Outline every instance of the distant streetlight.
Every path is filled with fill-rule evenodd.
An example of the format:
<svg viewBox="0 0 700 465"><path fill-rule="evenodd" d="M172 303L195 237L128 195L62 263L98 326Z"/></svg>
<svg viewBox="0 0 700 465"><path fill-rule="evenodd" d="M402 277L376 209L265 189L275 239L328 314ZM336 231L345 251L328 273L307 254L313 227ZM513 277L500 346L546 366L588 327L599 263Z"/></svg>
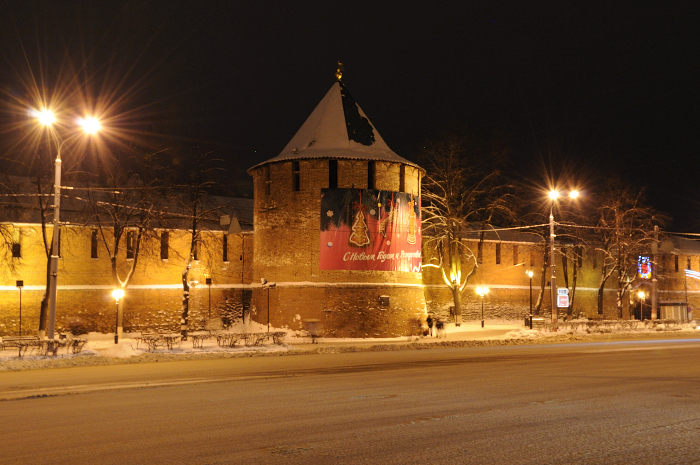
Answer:
<svg viewBox="0 0 700 465"><path fill-rule="evenodd" d="M210 321L211 319L211 292L212 278L210 277L206 277L206 285L207 283L209 293L208 294L208 317Z"/></svg>
<svg viewBox="0 0 700 465"><path fill-rule="evenodd" d="M269 293L270 288L272 288L276 287L276 283L268 283L267 279L263 278L261 278L262 287L267 290L267 307L268 319L267 317L268 325L268 334L270 331L270 291Z"/></svg>
<svg viewBox="0 0 700 465"><path fill-rule="evenodd" d="M61 180L61 168L62 164L61 153L63 146L66 142L79 134L77 133L60 141L56 131L49 131L53 137L57 147L57 154L55 160L54 203L53 235L52 240L49 292L49 308L47 334L49 340L54 340L56 313L57 289L58 261L59 256L58 253L60 229L60 202ZM49 128L55 123L57 119L54 113L49 109L45 108L41 110L33 110L29 113L42 125ZM77 121L78 126L82 128L82 132L90 135L94 135L100 130L101 126L98 120L94 117L90 117L82 118Z"/></svg>
<svg viewBox="0 0 700 465"><path fill-rule="evenodd" d="M22 280L16 280L16 286L19 290L19 335L21 338L22 334L22 289L24 285Z"/></svg>
<svg viewBox="0 0 700 465"><path fill-rule="evenodd" d="M116 309L115 332L115 336L114 338L115 344L118 344L118 340L119 336L118 333L119 311L119 303L120 299L124 296L124 289L114 289L112 292L112 296L114 297L116 304Z"/></svg>
<svg viewBox="0 0 700 465"><path fill-rule="evenodd" d="M532 270L528 270L526 273L529 279L529 300L530 304L529 315L529 329L532 329L532 316L533 318L532 311L532 282L533 274L534 274Z"/></svg>
<svg viewBox="0 0 700 465"><path fill-rule="evenodd" d="M554 231L554 226L553 207L555 202L560 196L560 192L556 190L551 190L549 193L549 197L551 201L550 206L550 214L549 218L550 232L550 287L551 295L552 317L552 327L555 332L557 328L557 292L555 268L554 243L555 236ZM573 190L568 193L568 197L571 199L577 199L580 194L578 190Z"/></svg>
<svg viewBox="0 0 700 465"><path fill-rule="evenodd" d="M476 292L481 298L482 303L481 308L482 317L481 320L481 327L484 328L484 298L486 294L488 294L489 290L488 287L476 287Z"/></svg>

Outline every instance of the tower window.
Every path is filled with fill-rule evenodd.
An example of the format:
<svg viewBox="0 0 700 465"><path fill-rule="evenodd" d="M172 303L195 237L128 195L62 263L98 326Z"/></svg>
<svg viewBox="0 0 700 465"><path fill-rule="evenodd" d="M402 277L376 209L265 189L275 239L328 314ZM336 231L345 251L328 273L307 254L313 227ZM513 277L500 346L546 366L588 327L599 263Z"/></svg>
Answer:
<svg viewBox="0 0 700 465"><path fill-rule="evenodd" d="M299 161L292 161L292 190L295 191L299 191L300 189L300 170Z"/></svg>
<svg viewBox="0 0 700 465"><path fill-rule="evenodd" d="M265 195L270 197L271 191L270 167L269 165L265 165L263 173L265 186Z"/></svg>
<svg viewBox="0 0 700 465"><path fill-rule="evenodd" d="M161 244L160 251L160 258L163 260L167 260L169 256L169 232L165 231L161 233L160 240Z"/></svg>
<svg viewBox="0 0 700 465"><path fill-rule="evenodd" d="M496 246L495 252L496 256L496 264L501 264L501 243L497 243Z"/></svg>
<svg viewBox="0 0 700 465"><path fill-rule="evenodd" d="M399 184L399 191L401 192L405 192L405 174L406 176L405 169L405 165L400 165Z"/></svg>
<svg viewBox="0 0 700 465"><path fill-rule="evenodd" d="M678 272L679 270L679 256L677 255L674 256L675 262L675 272Z"/></svg>
<svg viewBox="0 0 700 465"><path fill-rule="evenodd" d="M375 189L376 187L375 181L376 163L375 161L369 161L368 163L367 178L367 188L370 189Z"/></svg>
<svg viewBox="0 0 700 465"><path fill-rule="evenodd" d="M328 164L329 166L329 188L333 189L338 187L338 160L329 160Z"/></svg>
<svg viewBox="0 0 700 465"><path fill-rule="evenodd" d="M92 230L91 233L91 258L98 258L98 231L96 230Z"/></svg>

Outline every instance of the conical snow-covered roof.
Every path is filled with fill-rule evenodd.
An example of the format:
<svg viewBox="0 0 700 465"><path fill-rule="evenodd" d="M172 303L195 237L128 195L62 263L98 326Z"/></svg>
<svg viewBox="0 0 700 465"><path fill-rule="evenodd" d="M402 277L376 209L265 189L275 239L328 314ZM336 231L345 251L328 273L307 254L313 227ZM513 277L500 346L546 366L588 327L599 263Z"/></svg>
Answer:
<svg viewBox="0 0 700 465"><path fill-rule="evenodd" d="M337 81L330 89L305 122L278 156L254 166L249 171L269 163L291 160L312 159L348 159L396 162L414 166L423 171L419 166L394 153L387 145L361 109L341 82Z"/></svg>

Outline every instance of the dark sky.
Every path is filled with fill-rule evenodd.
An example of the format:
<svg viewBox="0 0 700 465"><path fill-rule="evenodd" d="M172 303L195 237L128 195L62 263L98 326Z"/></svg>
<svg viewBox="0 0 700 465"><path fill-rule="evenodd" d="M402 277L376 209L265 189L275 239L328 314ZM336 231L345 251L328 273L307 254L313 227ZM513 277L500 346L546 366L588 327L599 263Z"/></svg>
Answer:
<svg viewBox="0 0 700 465"><path fill-rule="evenodd" d="M612 174L649 189L649 201L675 218L674 228L700 229L700 205L696 193L700 172L699 144L700 10L696 2L636 2L624 7L616 2L461 2L356 2L58 1L1 1L0 77L4 100L27 92L29 71L49 95L74 84L89 98L107 101L112 112L123 115L118 123L135 133L170 133L184 139L215 145L232 166L242 170L278 154L333 83L336 61L345 63L344 82L391 148L401 155L412 159L424 141L438 136L448 126L470 126L480 130L498 129L512 146L517 170L542 185L547 174L560 181L580 176L583 184Z"/></svg>

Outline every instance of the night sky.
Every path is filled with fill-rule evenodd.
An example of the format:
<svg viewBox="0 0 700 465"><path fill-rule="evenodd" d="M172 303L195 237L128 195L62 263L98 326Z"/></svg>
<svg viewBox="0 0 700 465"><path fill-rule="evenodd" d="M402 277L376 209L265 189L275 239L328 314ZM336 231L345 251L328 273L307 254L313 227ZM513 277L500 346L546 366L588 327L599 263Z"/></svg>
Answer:
<svg viewBox="0 0 700 465"><path fill-rule="evenodd" d="M1 2L0 85L4 123L19 100L31 100L32 86L45 89L47 96L79 86L84 100L108 107L116 124L143 141L150 135L171 135L183 141L216 147L237 176L245 176L245 169L279 153L333 83L337 60L346 65L343 81L390 147L400 155L413 160L423 144L451 127L470 127L480 131L497 131L513 150L513 171L544 187L548 178L593 189L598 180L614 174L637 186L648 186L648 201L675 218L670 228L700 231L700 203L696 194L700 171L699 145L700 9L696 2L635 2L626 7L612 2L495 2L412 2L351 2L79 1L51 2L26 0ZM5 147L17 132L1 128Z"/></svg>

